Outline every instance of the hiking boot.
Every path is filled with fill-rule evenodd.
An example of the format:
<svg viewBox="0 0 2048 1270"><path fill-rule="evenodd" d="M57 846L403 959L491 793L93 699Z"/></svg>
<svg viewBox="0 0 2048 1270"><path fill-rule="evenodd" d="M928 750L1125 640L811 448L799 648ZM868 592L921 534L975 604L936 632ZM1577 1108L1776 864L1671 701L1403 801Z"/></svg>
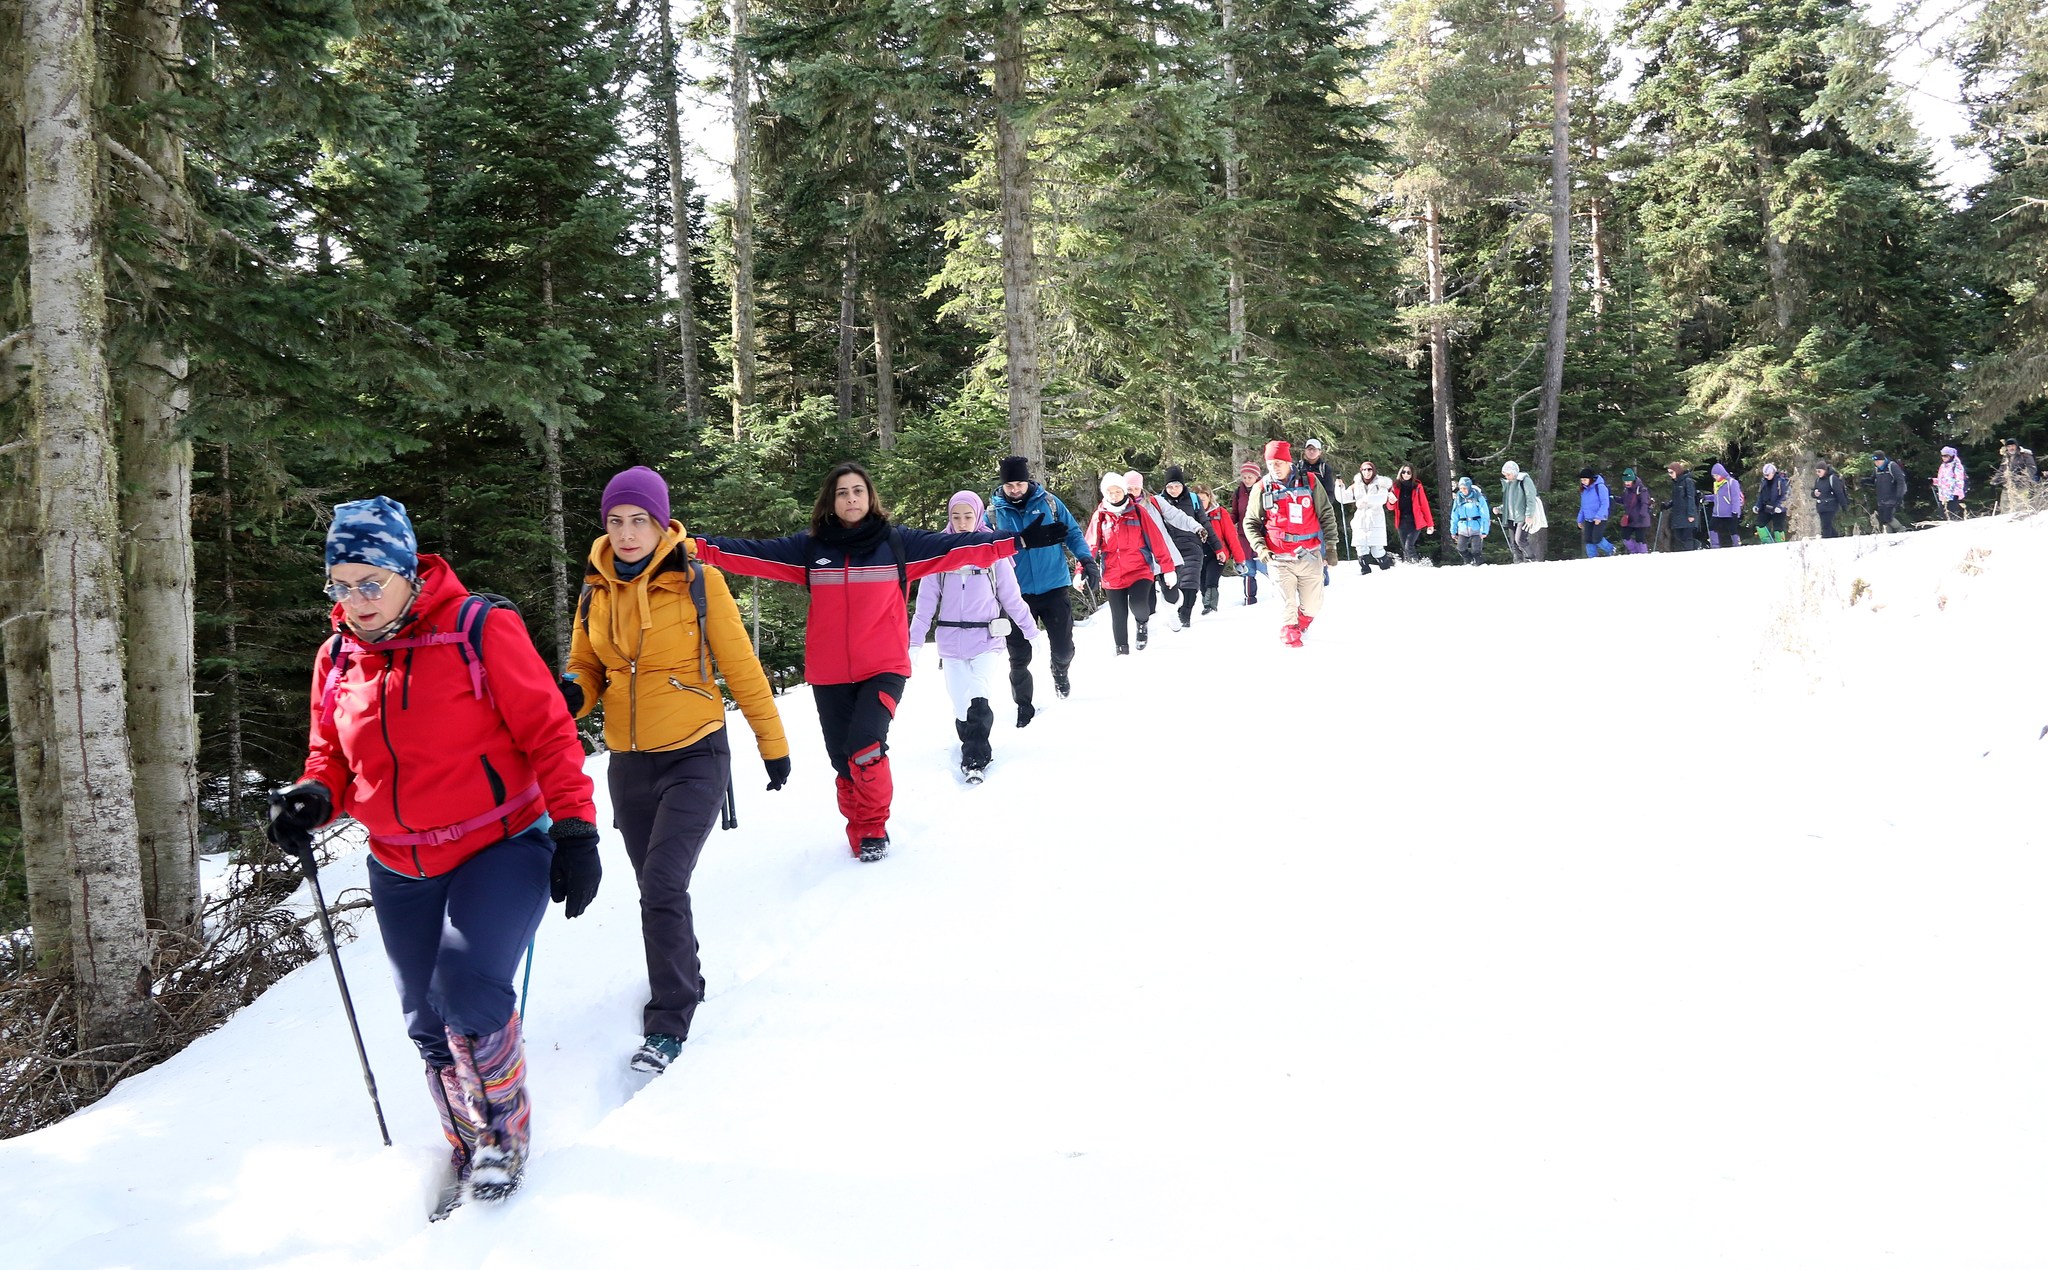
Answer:
<svg viewBox="0 0 2048 1270"><path fill-rule="evenodd" d="M1137 628L1136 645L1138 650L1144 650L1148 644L1148 631L1146 623L1139 623Z"/></svg>
<svg viewBox="0 0 2048 1270"><path fill-rule="evenodd" d="M678 1057L683 1043L681 1038L671 1034L655 1032L647 1034L643 1042L629 1060L629 1068L638 1072L660 1074Z"/></svg>
<svg viewBox="0 0 2048 1270"><path fill-rule="evenodd" d="M1070 685L1068 677L1068 668L1064 665L1054 665L1051 669L1051 675L1057 695L1061 698L1067 698L1070 693Z"/></svg>
<svg viewBox="0 0 2048 1270"><path fill-rule="evenodd" d="M1116 655L1129 655L1130 651L1129 645L1119 644L1115 648Z"/></svg>
<svg viewBox="0 0 2048 1270"><path fill-rule="evenodd" d="M1302 634L1299 626L1290 623L1281 627L1281 638L1284 645L1293 648L1303 647Z"/></svg>
<svg viewBox="0 0 2048 1270"><path fill-rule="evenodd" d="M1027 703L1018 706L1016 727L1021 729L1029 725L1036 713L1035 706Z"/></svg>
<svg viewBox="0 0 2048 1270"><path fill-rule="evenodd" d="M856 852L857 858L862 862L874 862L884 858L891 840L885 835L878 837L862 838Z"/></svg>

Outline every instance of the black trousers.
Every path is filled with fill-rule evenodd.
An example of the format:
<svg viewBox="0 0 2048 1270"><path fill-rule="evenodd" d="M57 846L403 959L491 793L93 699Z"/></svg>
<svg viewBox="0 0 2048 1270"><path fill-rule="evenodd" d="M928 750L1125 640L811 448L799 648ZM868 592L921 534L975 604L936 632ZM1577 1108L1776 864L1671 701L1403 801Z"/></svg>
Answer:
<svg viewBox="0 0 2048 1270"><path fill-rule="evenodd" d="M717 819L730 777L729 740L722 727L683 749L657 752L612 752L608 767L608 781L615 823L638 881L643 942L649 985L649 999L643 1011L643 1032L664 1033L686 1039L704 988L689 887L696 863Z"/></svg>
<svg viewBox="0 0 2048 1270"><path fill-rule="evenodd" d="M1074 660L1073 617L1068 588L1053 591L1023 594L1023 598L1038 626L1047 636L1052 666L1056 669L1064 668ZM1034 687L1030 669L1033 654L1032 645L1013 625L1006 642L1010 663L1010 680L1014 703L1020 707L1032 704Z"/></svg>
<svg viewBox="0 0 2048 1270"><path fill-rule="evenodd" d="M838 776L851 778L853 761L870 762L887 753L888 730L906 687L906 676L883 673L851 684L811 685L830 763Z"/></svg>
<svg viewBox="0 0 2048 1270"><path fill-rule="evenodd" d="M1821 521L1822 531L1821 536L1825 539L1831 539L1839 536L1834 524L1835 518L1840 512L1836 509L1819 509L1818 514Z"/></svg>
<svg viewBox="0 0 2048 1270"><path fill-rule="evenodd" d="M1143 579L1127 587L1107 589L1106 594L1111 614L1113 634L1118 650L1128 649L1129 645L1127 626L1128 618L1134 617L1140 626L1148 622L1154 611L1155 593L1151 579Z"/></svg>

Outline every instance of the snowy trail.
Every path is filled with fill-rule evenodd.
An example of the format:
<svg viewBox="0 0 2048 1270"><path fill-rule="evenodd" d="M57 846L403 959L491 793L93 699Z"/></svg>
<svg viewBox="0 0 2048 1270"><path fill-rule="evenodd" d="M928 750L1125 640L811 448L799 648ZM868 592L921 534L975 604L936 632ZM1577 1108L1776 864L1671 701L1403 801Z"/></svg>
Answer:
<svg viewBox="0 0 2048 1270"><path fill-rule="evenodd" d="M711 993L680 1063L644 1088L624 1071L644 990L631 873L614 844L590 915L542 925L528 1021L537 1153L517 1199L424 1226L439 1140L368 917L344 957L398 1147L379 1146L326 965L306 966L211 1037L67 1123L0 1145L0 1220L7 1266L589 1266L679 1256L707 1266L1870 1266L2048 1264L2038 1198L2048 1184L2048 1023L2035 1005L2047 952L2038 810L2048 696L2019 669L2047 616L2048 522L1984 521L1900 539L1482 570L1337 571L1328 608L1299 654L1277 646L1277 603L1224 612L1113 659L1105 619L1080 629L1074 692L1022 732L999 725L989 783L967 790L952 778L950 709L933 661L920 663L893 740L899 793L890 859L862 867L847 858L807 692L784 698L797 774L775 795L736 736L740 830L713 834L694 887ZM359 855L334 866L330 898L362 870Z"/></svg>

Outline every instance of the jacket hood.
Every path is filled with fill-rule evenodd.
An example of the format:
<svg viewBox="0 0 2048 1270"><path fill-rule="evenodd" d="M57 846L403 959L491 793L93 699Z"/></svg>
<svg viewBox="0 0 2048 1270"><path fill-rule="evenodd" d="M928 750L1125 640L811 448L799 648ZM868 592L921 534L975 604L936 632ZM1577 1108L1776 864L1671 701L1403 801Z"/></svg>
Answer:
<svg viewBox="0 0 2048 1270"><path fill-rule="evenodd" d="M1724 480L1729 478L1729 474L1724 465L1720 463L1715 463L1710 471L1713 477Z"/></svg>
<svg viewBox="0 0 2048 1270"><path fill-rule="evenodd" d="M1762 475L1767 479L1776 477L1778 470L1775 464L1767 462L1762 466Z"/></svg>

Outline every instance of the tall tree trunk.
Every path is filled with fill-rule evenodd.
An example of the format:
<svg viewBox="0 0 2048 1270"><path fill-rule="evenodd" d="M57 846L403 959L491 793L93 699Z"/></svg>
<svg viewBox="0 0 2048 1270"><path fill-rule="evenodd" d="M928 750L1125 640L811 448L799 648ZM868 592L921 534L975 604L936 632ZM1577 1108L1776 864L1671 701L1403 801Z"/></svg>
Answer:
<svg viewBox="0 0 2048 1270"><path fill-rule="evenodd" d="M1242 261L1244 240L1237 227L1237 203L1241 193L1241 157L1237 150L1235 129L1225 128L1223 138L1224 197L1231 208L1227 238L1226 311L1231 388L1232 468L1259 458L1263 450L1252 435L1246 388L1242 381L1247 330ZM1219 7L1225 40L1222 67L1225 97L1234 102L1238 85L1233 39L1236 27L1235 0L1221 0Z"/></svg>
<svg viewBox="0 0 2048 1270"><path fill-rule="evenodd" d="M1570 213L1569 88L1566 8L1563 0L1553 0L1550 39L1553 102L1551 171L1552 221L1550 300L1543 389L1535 455L1535 478L1540 491L1549 492L1558 430L1565 356L1570 277Z"/></svg>
<svg viewBox="0 0 2048 1270"><path fill-rule="evenodd" d="M127 741L126 678L122 655L116 477L105 352L106 319L100 262L99 161L93 105L98 69L89 0L36 0L24 8L26 183L30 304L34 315L37 437L54 751L72 879L73 945L82 1048L144 1040L154 1028L134 803L135 785Z"/></svg>
<svg viewBox="0 0 2048 1270"><path fill-rule="evenodd" d="M1605 198L1599 191L1605 187L1604 170L1600 162L1599 125L1597 110L1592 121L1593 133L1590 146L1592 165L1591 181L1596 191L1587 199L1590 231L1591 302L1596 328L1601 329L1606 310L1607 292L1610 285L1604 240Z"/></svg>
<svg viewBox="0 0 2048 1270"><path fill-rule="evenodd" d="M694 185L686 178L679 126L679 81L676 65L676 49L672 31L671 0L660 0L658 8L662 58L661 87L664 116L664 138L670 177L671 231L674 239L677 268L677 303L685 413L693 433L706 422L701 370L698 358L696 320L694 305L693 253L689 220L689 197Z"/></svg>
<svg viewBox="0 0 2048 1270"><path fill-rule="evenodd" d="M856 409L858 354L857 328L858 254L854 242L848 241L842 265L837 350L837 372L836 393L838 420L842 427L851 425Z"/></svg>
<svg viewBox="0 0 2048 1270"><path fill-rule="evenodd" d="M176 87L168 69L183 64L179 0L137 0L120 8L118 98L129 111L142 111L142 126L128 142L164 182L137 181L139 203L152 231L157 267L140 276L150 291L142 297L145 332L119 376L121 522L127 534L125 603L128 732L134 765L137 821L146 915L168 932L190 939L198 935L201 904L198 839L198 735L194 701L194 565L191 535L191 445L181 426L189 401L186 353L156 335L151 322L165 269L175 267L181 253L183 168L180 139L164 125L155 103Z"/></svg>
<svg viewBox="0 0 2048 1270"><path fill-rule="evenodd" d="M1778 227L1775 205L1777 174L1768 118L1759 104L1751 110L1751 145L1757 176L1757 198L1774 328L1781 346L1789 349L1795 313L1795 299L1788 245Z"/></svg>
<svg viewBox="0 0 2048 1270"><path fill-rule="evenodd" d="M1439 506L1448 508L1455 486L1459 458L1455 428L1452 368L1448 326L1440 314L1447 291L1440 207L1434 196L1424 201L1425 269L1428 300L1432 310L1429 333L1433 449L1439 487Z"/></svg>
<svg viewBox="0 0 2048 1270"><path fill-rule="evenodd" d="M245 767L239 651L239 617L235 563L234 509L230 445L221 443L218 462L221 491L221 530L223 599L221 645L227 666L223 687L223 711L226 723L227 811L224 842L232 859L238 859L242 843L242 811Z"/></svg>
<svg viewBox="0 0 2048 1270"><path fill-rule="evenodd" d="M550 546L551 627L555 640L555 660L566 667L571 641L567 540L564 507L562 437L559 424L551 418L542 428L542 453L545 477L546 529ZM542 265L542 298L545 323L553 326L554 294L552 260L543 260Z"/></svg>
<svg viewBox="0 0 2048 1270"><path fill-rule="evenodd" d="M875 393L878 445L884 451L893 450L896 441L897 419L897 388L893 364L893 322L889 311L878 290L870 285L868 292L875 344Z"/></svg>
<svg viewBox="0 0 2048 1270"><path fill-rule="evenodd" d="M1025 58L1023 0L1005 0L998 22L994 72L1008 410L1013 452L1029 459L1037 471L1045 471L1040 395L1038 338L1036 327L1037 297L1032 229L1032 176L1029 157L1030 126L1024 98Z"/></svg>
<svg viewBox="0 0 2048 1270"><path fill-rule="evenodd" d="M753 125L750 100L751 60L745 45L750 23L749 0L731 0L730 100L733 119L733 225L734 275L731 293L731 324L733 351L733 440L741 440L745 410L754 403L756 388L755 284L754 273L752 165Z"/></svg>
<svg viewBox="0 0 2048 1270"><path fill-rule="evenodd" d="M0 491L0 656L4 656L5 683L19 807L30 921L38 970L49 977L68 978L72 972L70 876L64 845L61 799L50 754L51 720L47 661L47 627L38 551L33 448L16 456L13 476Z"/></svg>

